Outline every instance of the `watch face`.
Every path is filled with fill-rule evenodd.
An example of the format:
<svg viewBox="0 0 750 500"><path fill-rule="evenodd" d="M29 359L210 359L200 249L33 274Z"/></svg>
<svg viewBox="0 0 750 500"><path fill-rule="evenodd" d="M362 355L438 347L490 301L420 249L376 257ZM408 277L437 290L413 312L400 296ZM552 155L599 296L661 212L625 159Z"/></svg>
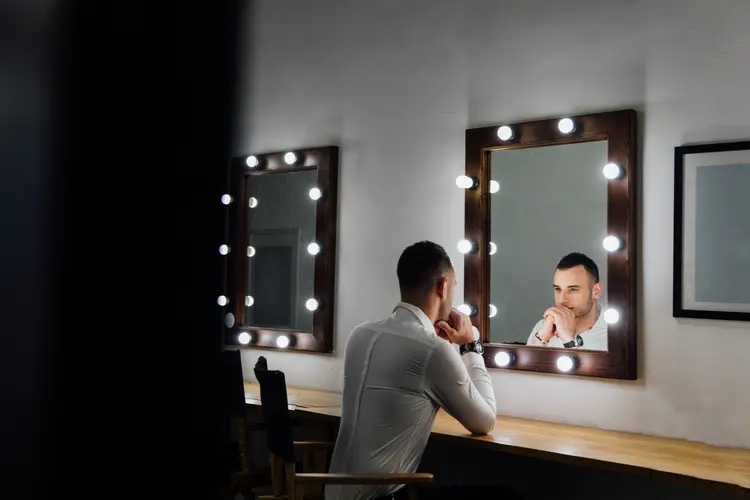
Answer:
<svg viewBox="0 0 750 500"><path fill-rule="evenodd" d="M577 346L580 347L583 345L583 340L581 336L576 334L574 338Z"/></svg>
<svg viewBox="0 0 750 500"><path fill-rule="evenodd" d="M481 342L477 341L476 342L475 352L479 354L483 354L484 350L483 344Z"/></svg>

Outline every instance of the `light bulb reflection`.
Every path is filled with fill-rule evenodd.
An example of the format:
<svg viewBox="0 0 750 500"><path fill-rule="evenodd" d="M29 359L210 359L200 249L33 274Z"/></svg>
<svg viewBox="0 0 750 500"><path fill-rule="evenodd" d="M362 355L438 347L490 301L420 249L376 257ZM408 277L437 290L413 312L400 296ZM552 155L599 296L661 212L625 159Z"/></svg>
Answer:
<svg viewBox="0 0 750 500"><path fill-rule="evenodd" d="M489 245L489 255L494 255L497 251L497 246L494 242L490 242Z"/></svg>
<svg viewBox="0 0 750 500"><path fill-rule="evenodd" d="M251 258L252 257L256 254L256 249L252 246L248 246L247 249L247 256Z"/></svg>
<svg viewBox="0 0 750 500"><path fill-rule="evenodd" d="M248 201L248 204L249 208L253 208L257 207L258 203L258 200L254 197L250 197Z"/></svg>
<svg viewBox="0 0 750 500"><path fill-rule="evenodd" d="M281 335L277 337L276 342L277 347L281 348L285 348L289 346L290 342L289 336Z"/></svg>
<svg viewBox="0 0 750 500"><path fill-rule="evenodd" d="M232 197L228 194L224 194L221 196L221 200L222 204L227 205L229 205L232 201Z"/></svg>
<svg viewBox="0 0 750 500"><path fill-rule="evenodd" d="M313 242L314 243L310 243L307 247L307 252L311 255L316 255L320 252L321 248L317 243Z"/></svg>
<svg viewBox="0 0 750 500"><path fill-rule="evenodd" d="M500 184L499 182L495 180L491 180L490 183L489 188L489 192L492 194L499 192L500 188Z"/></svg>
<svg viewBox="0 0 750 500"><path fill-rule="evenodd" d="M246 307L250 307L253 306L254 302L254 298L253 297L248 295L248 296L245 297L245 305Z"/></svg>
<svg viewBox="0 0 750 500"><path fill-rule="evenodd" d="M489 304L489 316L490 318L494 317L497 313L497 308L493 304Z"/></svg>
<svg viewBox="0 0 750 500"><path fill-rule="evenodd" d="M222 255L226 255L229 253L230 249L229 245L223 244L219 246L219 253Z"/></svg>
<svg viewBox="0 0 750 500"><path fill-rule="evenodd" d="M251 339L251 335L247 332L243 332L238 335L238 342L241 344L245 345L249 344Z"/></svg>
<svg viewBox="0 0 750 500"><path fill-rule="evenodd" d="M284 160L288 165L292 165L297 161L297 157L295 153L291 152L289 152L284 155Z"/></svg>
<svg viewBox="0 0 750 500"><path fill-rule="evenodd" d="M217 299L217 301L218 305L223 306L227 305L229 301L227 297L223 295L220 295Z"/></svg>
<svg viewBox="0 0 750 500"><path fill-rule="evenodd" d="M313 188L309 190L309 197L313 200L317 200L321 198L322 197L322 193L320 189L316 187Z"/></svg>
<svg viewBox="0 0 750 500"><path fill-rule="evenodd" d="M259 162L259 160L254 156L248 156L246 160L246 165L251 168L258 166Z"/></svg>

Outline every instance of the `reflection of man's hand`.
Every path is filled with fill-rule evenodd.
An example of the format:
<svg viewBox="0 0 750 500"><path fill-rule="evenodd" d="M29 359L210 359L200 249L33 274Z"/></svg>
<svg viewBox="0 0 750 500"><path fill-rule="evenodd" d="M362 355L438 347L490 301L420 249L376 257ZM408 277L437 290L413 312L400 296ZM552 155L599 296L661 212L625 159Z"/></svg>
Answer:
<svg viewBox="0 0 750 500"><path fill-rule="evenodd" d="M574 338L576 319L573 311L565 307L551 307L545 313L545 319L548 317L552 317L556 328L557 335L561 340L564 343L568 342Z"/></svg>
<svg viewBox="0 0 750 500"><path fill-rule="evenodd" d="M545 313L544 322L542 327L538 333L539 337L543 339L545 342L549 342L549 341L555 334L555 330L554 319L552 316Z"/></svg>

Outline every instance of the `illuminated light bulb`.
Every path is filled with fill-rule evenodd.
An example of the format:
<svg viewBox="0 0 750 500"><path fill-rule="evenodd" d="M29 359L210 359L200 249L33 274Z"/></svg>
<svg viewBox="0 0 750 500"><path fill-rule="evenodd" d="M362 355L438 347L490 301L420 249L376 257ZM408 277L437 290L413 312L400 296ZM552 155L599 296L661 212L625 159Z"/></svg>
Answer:
<svg viewBox="0 0 750 500"><path fill-rule="evenodd" d="M609 236L604 239L602 244L605 250L612 252L618 250L620 247L620 241L617 237L613 236Z"/></svg>
<svg viewBox="0 0 750 500"><path fill-rule="evenodd" d="M573 369L574 365L573 359L569 356L562 355L558 358L556 364L558 369L563 372L568 372Z"/></svg>
<svg viewBox="0 0 750 500"><path fill-rule="evenodd" d="M474 336L474 340L476 341L480 339L480 333L477 327L473 325L472 324L472 329Z"/></svg>
<svg viewBox="0 0 750 500"><path fill-rule="evenodd" d="M311 298L307 300L305 305L308 310L310 311L314 311L319 307L319 303L316 299L312 298Z"/></svg>
<svg viewBox="0 0 750 500"><path fill-rule="evenodd" d="M620 175L621 169L617 164L613 163L607 163L603 168L602 172L605 177L610 180L618 178Z"/></svg>
<svg viewBox="0 0 750 500"><path fill-rule="evenodd" d="M284 160L288 165L292 165L297 161L297 157L295 153L291 152L289 152L284 155Z"/></svg>
<svg viewBox="0 0 750 500"><path fill-rule="evenodd" d="M497 313L497 308L493 304L489 304L489 316L490 318L494 317Z"/></svg>
<svg viewBox="0 0 750 500"><path fill-rule="evenodd" d="M512 360L511 354L505 351L500 351L495 355L494 360L495 364L499 367L505 367L510 365Z"/></svg>
<svg viewBox="0 0 750 500"><path fill-rule="evenodd" d="M490 242L489 245L489 255L494 255L497 251L497 246L494 242Z"/></svg>
<svg viewBox="0 0 750 500"><path fill-rule="evenodd" d="M289 346L290 342L289 336L281 335L276 339L276 345L280 348L285 348Z"/></svg>
<svg viewBox="0 0 750 500"><path fill-rule="evenodd" d="M259 165L259 160L254 156L248 156L246 160L246 165L251 168L253 168Z"/></svg>
<svg viewBox="0 0 750 500"><path fill-rule="evenodd" d="M256 251L254 247L252 246L248 246L247 249L247 256L251 258L252 257L256 254Z"/></svg>
<svg viewBox="0 0 750 500"><path fill-rule="evenodd" d="M307 247L307 252L311 255L316 255L320 252L321 248L317 243L313 242L314 243L310 243Z"/></svg>
<svg viewBox="0 0 750 500"><path fill-rule="evenodd" d="M227 205L229 205L232 201L232 197L228 194L224 194L221 196L221 200L222 204Z"/></svg>
<svg viewBox="0 0 750 500"><path fill-rule="evenodd" d="M251 335L247 332L243 332L238 335L238 342L241 344L245 345L249 344L251 339Z"/></svg>
<svg viewBox="0 0 750 500"><path fill-rule="evenodd" d="M513 130L508 126L500 126L497 131L497 135L501 140L506 141L512 138L513 136Z"/></svg>
<svg viewBox="0 0 750 500"><path fill-rule="evenodd" d="M248 205L250 208L254 208L257 207L258 203L258 200L254 197L250 197L248 201Z"/></svg>
<svg viewBox="0 0 750 500"><path fill-rule="evenodd" d="M248 296L245 297L245 306L247 307L251 307L254 303L254 299L253 297L248 295Z"/></svg>
<svg viewBox="0 0 750 500"><path fill-rule="evenodd" d="M564 118L559 121L558 126L559 131L564 134L568 134L572 132L574 129L574 125L573 121L569 118Z"/></svg>
<svg viewBox="0 0 750 500"><path fill-rule="evenodd" d="M471 252L474 248L474 244L470 241L466 239L462 239L464 240L459 241L457 245L457 247L460 253L465 254Z"/></svg>
<svg viewBox="0 0 750 500"><path fill-rule="evenodd" d="M218 305L223 306L227 305L229 301L229 299L225 296L224 295L220 295L217 299L217 301Z"/></svg>
<svg viewBox="0 0 750 500"><path fill-rule="evenodd" d="M317 200L321 198L322 196L322 192L319 188L315 187L311 189L310 188L309 195L312 200Z"/></svg>
<svg viewBox="0 0 750 500"><path fill-rule="evenodd" d="M611 324L612 324L616 323L619 319L619 313L616 309L611 308L607 309L603 312L603 317L606 323Z"/></svg>
<svg viewBox="0 0 750 500"><path fill-rule="evenodd" d="M227 328L230 328L234 326L235 320L233 313L228 313L225 317L225 324Z"/></svg>
<svg viewBox="0 0 750 500"><path fill-rule="evenodd" d="M470 189L476 186L475 180L471 177L465 175L461 175L456 178L456 184L459 188L466 189Z"/></svg>
<svg viewBox="0 0 750 500"><path fill-rule="evenodd" d="M219 246L219 253L222 255L226 255L229 253L230 249L229 245L223 244Z"/></svg>
<svg viewBox="0 0 750 500"><path fill-rule="evenodd" d="M489 192L492 194L499 192L500 188L500 184L498 181L492 180L490 182L489 188Z"/></svg>
<svg viewBox="0 0 750 500"><path fill-rule="evenodd" d="M456 309L460 312L468 316L472 316L475 312L475 308L472 306L468 304L462 304L456 307Z"/></svg>

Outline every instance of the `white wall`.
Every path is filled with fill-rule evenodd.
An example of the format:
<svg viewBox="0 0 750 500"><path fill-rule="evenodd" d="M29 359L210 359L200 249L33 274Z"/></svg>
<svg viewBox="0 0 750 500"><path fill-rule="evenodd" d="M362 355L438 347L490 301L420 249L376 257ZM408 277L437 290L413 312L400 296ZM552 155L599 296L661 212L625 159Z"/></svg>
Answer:
<svg viewBox="0 0 750 500"><path fill-rule="evenodd" d="M243 104L239 110L235 154L339 143L342 148L335 356L263 351L272 367L286 371L289 385L340 391L341 352L354 325L389 314L398 294L395 267L401 249L424 237L445 244L462 277L462 262L454 244L463 236L463 193L453 183L464 167L464 129L521 120L632 107L642 110L642 248L640 264L640 381L626 382L492 371L500 414L504 414L691 439L750 448L750 362L750 324L676 319L671 317L672 257L673 147L688 142L750 138L750 3L746 0L541 1L355 0L323 1L264 0L248 16ZM246 350L243 355L247 379L260 351Z"/></svg>

